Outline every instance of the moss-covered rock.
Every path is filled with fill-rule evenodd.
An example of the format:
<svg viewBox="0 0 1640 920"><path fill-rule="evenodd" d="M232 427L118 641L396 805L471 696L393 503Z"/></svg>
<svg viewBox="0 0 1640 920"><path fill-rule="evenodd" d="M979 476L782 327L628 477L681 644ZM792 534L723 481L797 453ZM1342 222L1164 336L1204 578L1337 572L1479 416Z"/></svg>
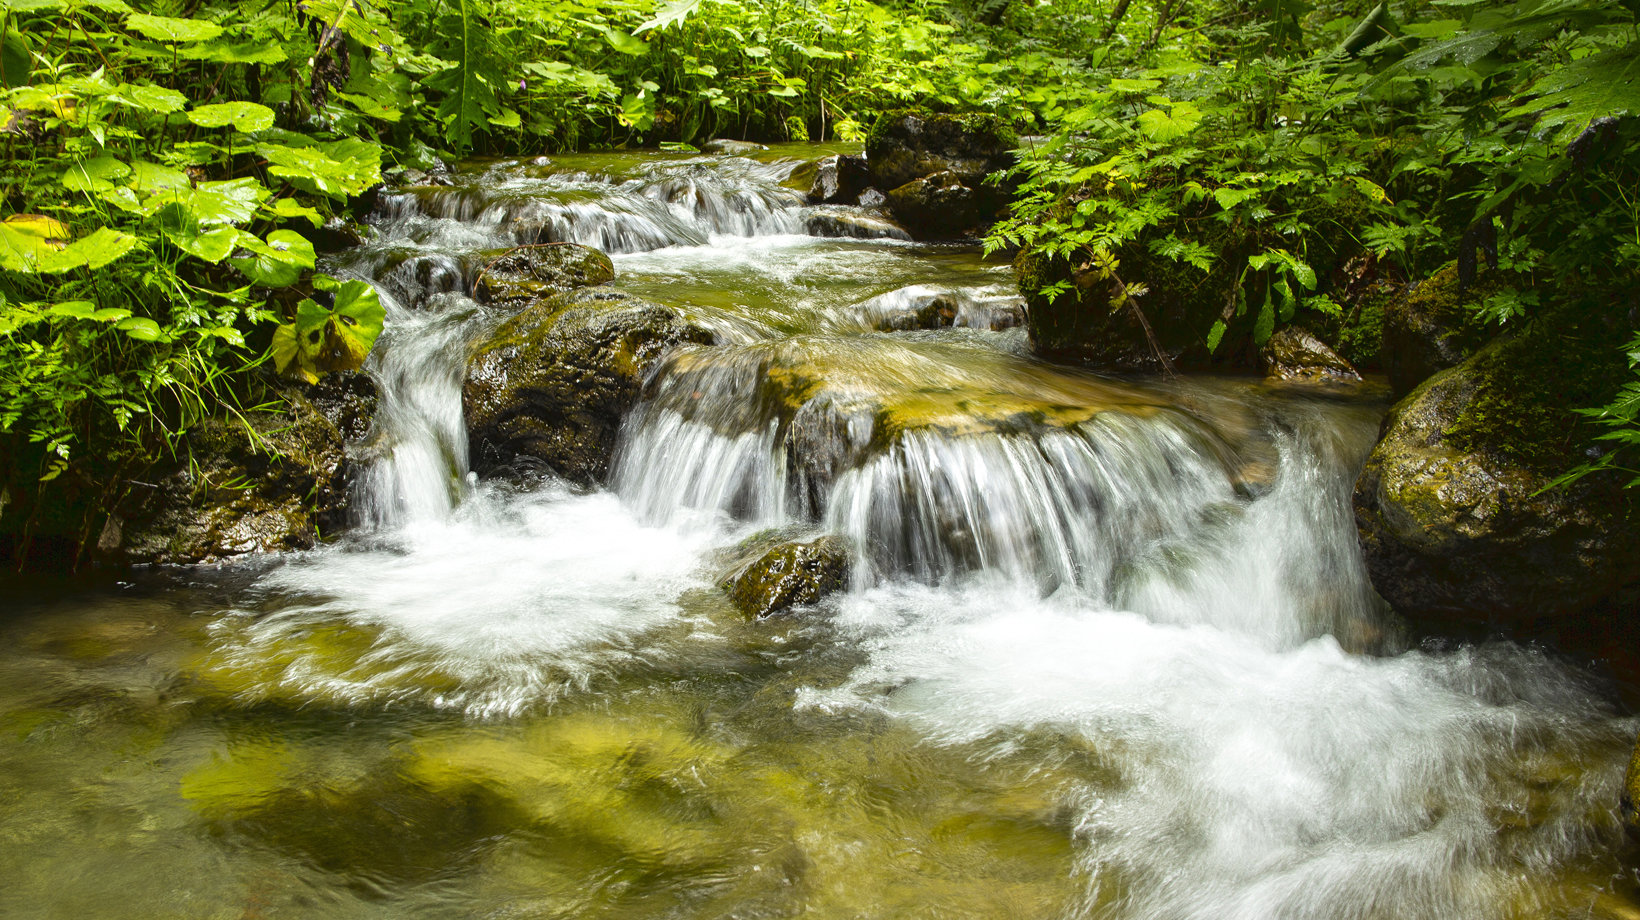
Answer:
<svg viewBox="0 0 1640 920"><path fill-rule="evenodd" d="M951 171L942 172L914 179L887 192L887 203L892 213L911 233L914 238L924 240L956 239L970 234L995 211L986 196L967 186Z"/></svg>
<svg viewBox="0 0 1640 920"><path fill-rule="evenodd" d="M878 188L893 189L919 178L942 172L951 172L959 183L976 188L987 175L1013 165L1012 151L1018 146L1017 135L1009 124L998 116L981 114L952 115L903 110L882 115L870 132L865 144L866 160Z"/></svg>
<svg viewBox="0 0 1640 920"><path fill-rule="evenodd" d="M1279 380L1312 383L1357 382L1361 379L1359 373L1346 361L1307 330L1294 326L1289 326L1275 332L1260 351L1260 359L1267 377Z"/></svg>
<svg viewBox="0 0 1640 920"><path fill-rule="evenodd" d="M96 547L100 558L114 562L184 564L217 561L249 553L297 550L312 547L319 538L339 532L349 523L353 479L361 456L348 448L361 442L368 431L377 400L374 384L361 372L328 375L313 387L286 389L284 409L276 412L248 413L241 419L209 419L187 433L187 461L137 482L109 518Z"/></svg>
<svg viewBox="0 0 1640 920"><path fill-rule="evenodd" d="M1456 262L1450 262L1423 281L1412 286L1383 305L1381 359L1395 395L1400 398L1435 373L1461 363L1497 335L1498 329L1479 320L1475 307L1508 284L1507 278L1496 272L1485 274L1474 284L1463 290Z"/></svg>
<svg viewBox="0 0 1640 920"><path fill-rule="evenodd" d="M804 220L804 230L807 235L828 238L877 239L895 239L908 240L912 238L910 233L898 224L881 216L850 210L817 208L806 214Z"/></svg>
<svg viewBox="0 0 1640 920"><path fill-rule="evenodd" d="M485 252L480 257L482 268L474 283L474 296L481 302L508 309L522 309L533 301L583 287L607 284L615 278L613 262L601 251L574 243L546 243Z"/></svg>
<svg viewBox="0 0 1640 920"><path fill-rule="evenodd" d="M1547 489L1554 476L1576 464L1589 432L1580 433L1574 407L1598 404L1611 395L1623 373L1621 358L1597 323L1564 314L1522 335L1496 341L1457 366L1432 376L1393 409L1355 487L1355 512L1369 570L1378 592L1404 614L1479 619L1525 619L1573 613L1640 579L1640 492L1622 489L1620 478L1595 474L1567 488Z"/></svg>
<svg viewBox="0 0 1640 920"><path fill-rule="evenodd" d="M646 375L668 350L682 343L711 343L712 333L675 310L610 289L588 288L540 301L505 323L470 349L462 402L469 432L473 467L480 472L494 471L526 457L543 461L564 477L586 485L600 480L606 473L621 421L637 400Z"/></svg>
<svg viewBox="0 0 1640 920"><path fill-rule="evenodd" d="M826 536L807 542L780 540L773 542L753 540L743 547L744 556L719 583L736 607L749 618L760 619L802 605L811 605L845 586L848 577L850 557L848 542L837 536Z"/></svg>

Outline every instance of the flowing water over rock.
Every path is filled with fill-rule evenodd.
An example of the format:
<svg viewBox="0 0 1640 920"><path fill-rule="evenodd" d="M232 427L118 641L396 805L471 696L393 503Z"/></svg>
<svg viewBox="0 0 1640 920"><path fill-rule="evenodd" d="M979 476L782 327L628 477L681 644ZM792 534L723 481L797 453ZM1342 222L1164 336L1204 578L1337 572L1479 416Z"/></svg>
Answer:
<svg viewBox="0 0 1640 920"><path fill-rule="evenodd" d="M1363 574L1347 497L1384 405L1369 392L1271 388L1248 380L1118 381L1035 362L1009 323L1008 269L962 248L829 234L841 219L872 228L874 216L810 209L779 184L792 162L652 154L476 164L447 186L388 194L369 243L331 267L378 283L391 325L371 363L382 392L356 531L333 546L231 569L151 574L118 589L10 586L0 636L0 915L10 917L675 917L1504 918L1640 916L1616 813L1621 770L1637 727L1598 680L1544 652L1507 643L1410 647ZM506 316L467 297L489 251L522 242L582 242L614 254L619 288L676 308L717 331L719 344L683 347L659 368L627 421L606 487L572 487L543 469L495 482L470 476L460 391L465 349ZM847 539L854 584L809 608L749 623L714 585L740 541L771 528Z"/></svg>

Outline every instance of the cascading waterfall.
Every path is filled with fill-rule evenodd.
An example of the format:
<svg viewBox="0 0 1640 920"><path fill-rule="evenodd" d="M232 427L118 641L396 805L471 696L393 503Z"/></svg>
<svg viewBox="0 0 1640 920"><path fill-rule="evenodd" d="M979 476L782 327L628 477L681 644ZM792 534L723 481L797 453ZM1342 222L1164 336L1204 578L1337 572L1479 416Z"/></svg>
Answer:
<svg viewBox="0 0 1640 920"><path fill-rule="evenodd" d="M255 913L341 916L1037 916L1166 920L1633 916L1619 873L1618 783L1637 722L1619 716L1606 688L1542 652L1509 644L1412 647L1371 589L1356 546L1348 493L1383 408L1370 394L1274 388L1244 380L1123 381L1050 366L1028 356L1006 268L959 247L917 246L860 209L809 208L781 184L793 162L617 153L604 158L483 164L435 186L385 193L368 242L327 267L377 284L390 317L369 369L381 393L356 533L199 599L142 613L168 639L112 672L161 687L72 697L143 734L97 752L63 728L0 752L4 777L44 774L42 763L85 760L110 804L19 796L39 817L91 811L143 862ZM501 249L541 241L581 242L613 253L619 286L687 311L720 331L719 343L672 352L626 420L607 488L575 489L550 475L512 484L470 477L460 391L468 345L503 317L468 297L475 275ZM767 531L844 536L854 552L853 584L809 610L748 624L713 584L743 539ZM13 640L0 673L0 725L35 684L97 684L64 666L37 680L41 657L96 641ZM50 856L86 878L120 878L115 855L65 847ZM0 892L0 913L16 913L59 882L31 869ZM23 833L0 847L0 866L44 845ZM159 911L185 915L205 901L191 888Z"/></svg>

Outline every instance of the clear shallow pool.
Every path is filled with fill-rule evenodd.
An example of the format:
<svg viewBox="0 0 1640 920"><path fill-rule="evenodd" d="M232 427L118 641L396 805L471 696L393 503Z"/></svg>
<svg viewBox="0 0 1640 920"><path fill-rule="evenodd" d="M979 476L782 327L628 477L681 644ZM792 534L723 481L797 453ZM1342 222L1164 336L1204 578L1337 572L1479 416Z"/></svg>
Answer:
<svg viewBox="0 0 1640 920"><path fill-rule="evenodd" d="M786 166L715 158L625 157L618 163L486 164L466 188L430 192L379 221L373 242L335 267L385 281L396 329L374 361L385 396L376 434L393 450L366 481L369 521L332 547L223 569L149 573L121 585L6 584L0 604L0 917L1396 918L1631 917L1640 915L1614 806L1637 725L1585 671L1515 644L1413 649L1370 592L1356 554L1347 491L1383 407L1371 394L1318 394L1234 380L1118 381L1047 367L1024 356L1019 331L868 332L855 307L912 283L984 291L1006 281L1005 268L953 247L807 237L777 183ZM584 205L685 227L676 243L617 255L618 285L718 320L726 341L669 364L628 426L612 487L587 493L549 479L511 485L468 479L456 391L461 347L493 318L458 292L469 254L515 240L513 224L485 219L490 194L516 210L551 206L565 174ZM748 624L713 586L731 546L750 533L779 524L840 533L858 548L854 588L800 614ZM780 427L805 408L839 420L836 474L815 490ZM413 244L457 280L433 297L388 254ZM736 200L767 210L718 222Z"/></svg>

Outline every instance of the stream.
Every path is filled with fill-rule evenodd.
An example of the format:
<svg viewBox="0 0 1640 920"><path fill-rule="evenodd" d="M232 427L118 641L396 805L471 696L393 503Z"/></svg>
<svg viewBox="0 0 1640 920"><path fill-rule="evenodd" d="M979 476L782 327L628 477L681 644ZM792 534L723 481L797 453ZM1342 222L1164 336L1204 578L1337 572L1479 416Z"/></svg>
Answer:
<svg viewBox="0 0 1640 920"><path fill-rule="evenodd" d="M1009 265L970 246L915 243L859 209L809 206L779 182L816 148L786 145L756 159L648 151L464 164L451 185L384 193L364 247L330 258L329 272L372 280L389 311L370 369L382 393L355 529L311 553L136 575L120 585L21 581L0 588L0 910L5 918L1131 918L1137 920L1640 917L1640 900L1615 806L1639 723L1593 671L1531 646L1414 641L1370 590L1348 498L1387 403L1379 390L1277 386L1252 378L1115 379L1031 358ZM465 347L504 317L465 296L485 251L539 239L582 242L612 255L620 289L681 310L713 330L719 344L678 349L660 368L622 432L607 488L578 489L541 470L508 481L471 475L460 393ZM809 609L749 622L714 585L739 541L769 529L846 536L855 552L850 586ZM906 328L934 297L954 306L943 329ZM796 388L806 437L796 446L780 400Z"/></svg>

